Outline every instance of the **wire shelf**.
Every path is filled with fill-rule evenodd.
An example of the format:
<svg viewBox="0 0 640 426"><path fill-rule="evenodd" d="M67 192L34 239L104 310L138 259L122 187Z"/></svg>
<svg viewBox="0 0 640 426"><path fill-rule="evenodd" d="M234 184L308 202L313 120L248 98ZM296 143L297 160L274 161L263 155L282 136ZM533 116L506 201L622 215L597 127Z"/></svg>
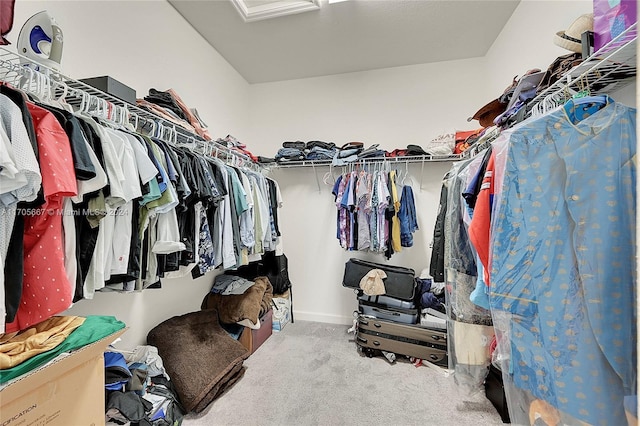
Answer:
<svg viewBox="0 0 640 426"><path fill-rule="evenodd" d="M0 80L10 84L17 88L33 94L40 92L42 84L50 84L56 94L64 94L66 102L77 109L85 102L92 102L97 99L107 108L126 116L126 120L138 130L144 133L156 133L160 139L173 144L184 144L197 146L202 153L224 159L238 165L249 166L256 168L260 167L247 155L232 148L211 140L207 140L185 128L137 105L133 105L80 81L71 78L55 70L45 66L23 56L0 47Z"/></svg>
<svg viewBox="0 0 640 426"><path fill-rule="evenodd" d="M550 95L559 95L566 100L570 99L573 93L588 90L591 95L610 93L621 89L635 80L637 67L636 58L637 23L636 22L621 34L581 63L569 71L560 79L536 96L527 106L528 112Z"/></svg>
<svg viewBox="0 0 640 426"><path fill-rule="evenodd" d="M322 167L332 165L332 160L305 160L260 164L256 164L245 154L214 141L208 141L196 134L143 108L130 104L78 80L74 80L57 71L37 63L25 57L0 47L0 79L30 92L37 92L40 83L37 78L27 78L33 75L45 75L69 90L66 101L77 109L90 96L99 99L125 111L129 122L134 122L137 129L143 131L147 126L147 132L159 125L159 133L162 139L173 143L196 144L207 154L222 157L242 165L250 164L267 170L277 168ZM591 95L607 93L621 89L635 80L636 74L636 57L637 23L633 25L593 55L569 71L560 79L535 97L527 106L528 116L534 106L549 96L563 95L567 100L574 93L588 89ZM492 144L490 139L481 143L473 145L461 154L366 158L348 164L405 163L448 162L471 158Z"/></svg>
<svg viewBox="0 0 640 426"><path fill-rule="evenodd" d="M610 93L621 89L634 81L636 77L636 58L637 24L635 23L593 55L569 71L560 79L535 97L527 106L528 116L533 107L551 95L565 94L566 100L571 98L572 94L588 89L591 95ZM468 159L483 151L490 146L495 137L492 137L473 145L463 153L439 156L388 157L357 160L353 164L363 164L383 162L398 162L417 163L454 161ZM275 168L331 166L332 160L313 161L309 160L303 160L275 164Z"/></svg>
<svg viewBox="0 0 640 426"><path fill-rule="evenodd" d="M410 156L385 157L363 158L344 164L345 167L352 165L374 164L381 163L414 163L455 161L461 158L461 154L452 154L448 155L432 155ZM312 167L332 166L333 162L332 160L297 160L295 161L290 161L273 163L269 163L276 168L289 168ZM343 167L342 165L340 166L333 166L336 167Z"/></svg>

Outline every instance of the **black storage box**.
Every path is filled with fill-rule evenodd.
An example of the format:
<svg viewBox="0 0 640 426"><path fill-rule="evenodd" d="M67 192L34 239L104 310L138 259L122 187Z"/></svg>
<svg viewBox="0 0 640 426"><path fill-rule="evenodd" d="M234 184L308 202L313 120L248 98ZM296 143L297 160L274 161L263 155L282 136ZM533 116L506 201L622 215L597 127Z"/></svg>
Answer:
<svg viewBox="0 0 640 426"><path fill-rule="evenodd" d="M91 78L81 79L80 81L117 98L132 105L136 105L136 91L133 89L116 80L109 76L100 76Z"/></svg>

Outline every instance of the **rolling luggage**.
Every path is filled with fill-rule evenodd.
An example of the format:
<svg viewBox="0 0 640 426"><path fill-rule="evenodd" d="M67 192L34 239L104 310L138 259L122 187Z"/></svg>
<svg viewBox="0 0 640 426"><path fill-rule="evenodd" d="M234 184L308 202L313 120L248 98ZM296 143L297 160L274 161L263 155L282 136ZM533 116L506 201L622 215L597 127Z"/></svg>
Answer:
<svg viewBox="0 0 640 426"><path fill-rule="evenodd" d="M373 262L353 258L346 262L342 286L350 288L360 289L360 282L365 275L372 269L382 269L388 277L384 279L385 295L395 298L407 301L413 301L415 296L416 283L415 282L415 272L413 269L390 265L380 264Z"/></svg>
<svg viewBox="0 0 640 426"><path fill-rule="evenodd" d="M407 324L417 324L420 318L418 309L396 307L370 302L359 298L359 310L361 314L391 321ZM406 304L410 304L410 302L405 302Z"/></svg>
<svg viewBox="0 0 640 426"><path fill-rule="evenodd" d="M365 353L369 353L373 350L392 352L398 355L404 355L428 361L443 367L448 367L447 344L447 331L438 330L412 325L399 324L381 319L375 319L359 316L356 334L356 344L362 348Z"/></svg>
<svg viewBox="0 0 640 426"><path fill-rule="evenodd" d="M367 302L388 307L400 308L405 309L417 309L416 304L412 301L407 301L383 295L370 296L363 294L357 297L359 301Z"/></svg>

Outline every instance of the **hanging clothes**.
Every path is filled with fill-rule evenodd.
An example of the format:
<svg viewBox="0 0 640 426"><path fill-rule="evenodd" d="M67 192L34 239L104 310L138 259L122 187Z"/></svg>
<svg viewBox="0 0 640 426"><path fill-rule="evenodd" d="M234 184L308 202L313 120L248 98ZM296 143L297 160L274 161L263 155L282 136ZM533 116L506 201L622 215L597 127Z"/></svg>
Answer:
<svg viewBox="0 0 640 426"><path fill-rule="evenodd" d="M398 214L401 242L402 247L413 247L413 233L419 229L416 212L413 191L411 187L407 185L404 185L402 191L400 208Z"/></svg>
<svg viewBox="0 0 640 426"><path fill-rule="evenodd" d="M508 153L503 170L503 183L495 186L494 212L491 229L491 307L502 331L508 335L512 370L506 376L522 395L513 399L521 403L532 398L546 402L564 417L563 423L622 424L626 422L623 400L626 395L636 395L635 322L635 266L636 110L607 99L606 106L583 120L573 122L564 107L522 125L510 135Z"/></svg>
<svg viewBox="0 0 640 426"><path fill-rule="evenodd" d="M31 144L30 132L35 136L32 119L26 104L17 105L6 95L0 93L0 163L2 167L0 174L0 254L5 285L0 287L0 333L4 330L5 322L13 322L22 296L24 261L22 254L24 241L22 237L24 225L25 208L38 206L44 199L41 189L42 178L37 158ZM23 107L31 120L25 123ZM31 131L27 131L27 125L31 125Z"/></svg>
<svg viewBox="0 0 640 426"><path fill-rule="evenodd" d="M18 310L14 321L6 324L5 332L18 331L63 311L71 306L73 298L73 286L69 282L64 265L63 233L62 228L62 210L64 197L78 195L72 154L69 139L60 124L51 112L30 103L28 107L33 119L36 131L40 156L39 166L41 171L45 202L41 209L25 217L24 244L24 266L23 291Z"/></svg>
<svg viewBox="0 0 640 426"><path fill-rule="evenodd" d="M351 251L358 250L384 254L386 258L390 258L395 252L400 252L403 246L402 227L406 226L406 234L413 234L418 228L415 219L416 213L411 187L398 184L395 170L388 172L378 170L371 172L364 170L347 172L337 178L332 190L337 211L336 228L336 236L342 248ZM407 210L401 213L403 202L401 194L408 193L404 208ZM404 235L408 242L409 237ZM403 226L402 220L406 221Z"/></svg>
<svg viewBox="0 0 640 426"><path fill-rule="evenodd" d="M82 298L93 298L96 291L129 291L160 286L160 278L184 276L190 273L195 277L217 268L237 268L264 254L267 249L279 249L281 237L278 215L282 200L277 183L261 174L227 164L184 147L171 145L153 136L142 135L84 112L73 113L56 105L28 103L21 92L1 85L0 96L0 263L0 276L5 284L0 290L0 331L16 331L63 311Z"/></svg>

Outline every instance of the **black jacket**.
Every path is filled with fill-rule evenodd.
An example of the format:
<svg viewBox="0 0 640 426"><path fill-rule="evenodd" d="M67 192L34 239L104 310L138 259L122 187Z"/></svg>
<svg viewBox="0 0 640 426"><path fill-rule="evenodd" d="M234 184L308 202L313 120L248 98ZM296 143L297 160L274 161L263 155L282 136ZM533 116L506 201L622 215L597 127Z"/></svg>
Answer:
<svg viewBox="0 0 640 426"><path fill-rule="evenodd" d="M434 228L434 232L430 268L430 274L433 278L434 282L444 282L444 266L445 244L444 226L447 209L447 202L448 192L446 183L449 177L449 172L444 176L441 191L439 208Z"/></svg>

